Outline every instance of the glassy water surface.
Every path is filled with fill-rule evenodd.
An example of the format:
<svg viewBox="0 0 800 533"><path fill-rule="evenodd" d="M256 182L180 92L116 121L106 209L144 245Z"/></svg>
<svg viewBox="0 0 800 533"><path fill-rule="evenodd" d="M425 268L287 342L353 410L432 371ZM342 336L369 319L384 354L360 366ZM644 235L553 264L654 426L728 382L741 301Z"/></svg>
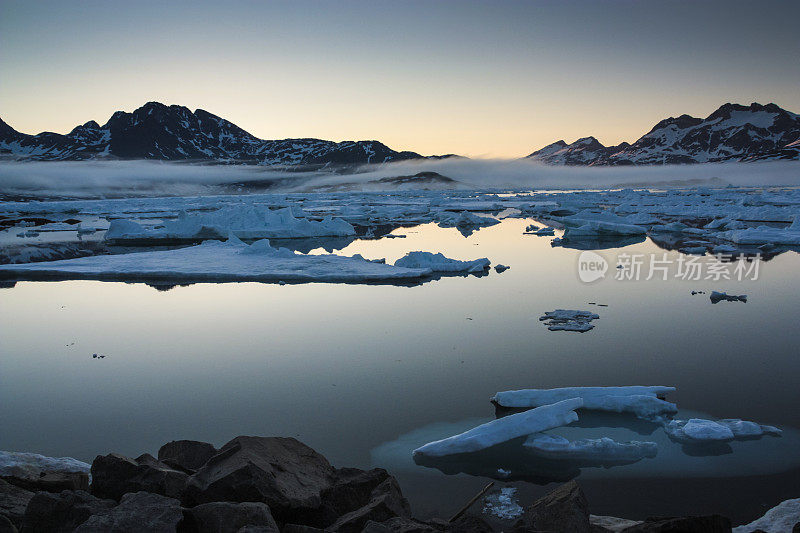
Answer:
<svg viewBox="0 0 800 533"><path fill-rule="evenodd" d="M599 421L592 427L569 427L558 433L571 438L610 436L620 440L658 441L659 456L626 466L584 469L578 478L588 493L592 513L630 516L720 512L740 521L752 519L769 507L800 492L800 413L797 408L800 392L798 254L789 251L761 264L758 280L730 281L579 281L577 271L578 250L550 247L550 238L523 235L526 220L509 219L464 238L457 230L428 225L396 230L407 238L354 241L337 253L394 260L413 250L439 251L460 259L487 257L512 269L482 277L448 277L416 286L313 284L284 286L258 283L196 284L163 291L146 285L84 281L21 282L0 292L0 449L75 457L90 462L98 453L152 454L172 439L198 439L220 445L239 434L295 436L324 454L335 466L383 466L395 474L418 515L451 514L486 483L481 465L422 466L412 462L411 449L495 418L489 396L507 389L643 384L677 386L670 397L689 416L754 420L784 428L784 437L734 443L719 455L689 456L659 430ZM600 315L592 332L549 332L537 317L556 308L592 310ZM618 253L665 253L649 240L616 249L598 250L613 266ZM709 302L708 294L691 296L692 289L749 295L748 302ZM515 481L523 504L552 487ZM512 454L497 459L523 471Z"/></svg>

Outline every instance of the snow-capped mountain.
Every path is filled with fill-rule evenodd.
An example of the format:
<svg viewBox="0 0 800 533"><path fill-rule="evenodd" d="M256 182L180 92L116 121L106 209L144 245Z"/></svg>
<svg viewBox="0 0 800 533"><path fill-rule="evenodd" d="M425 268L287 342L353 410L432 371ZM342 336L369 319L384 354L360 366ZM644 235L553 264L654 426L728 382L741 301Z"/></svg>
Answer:
<svg viewBox="0 0 800 533"><path fill-rule="evenodd" d="M203 110L191 111L187 107L150 102L130 113L118 111L102 127L93 120L78 126L66 135L46 132L34 136L17 132L0 119L0 157L27 160L143 159L197 161L274 165L311 168L384 162L424 158L415 152L398 152L377 141L351 141L337 142L315 139L260 140L231 122Z"/></svg>
<svg viewBox="0 0 800 533"><path fill-rule="evenodd" d="M756 103L746 106L727 103L704 119L684 115L663 120L654 126L652 130L632 144L625 143L615 146L605 147L593 137L586 137L569 144L561 140L532 153L526 158L554 165L624 165L679 164L726 161L749 161L779 159L800 160L800 115L789 112L774 104L763 105Z"/></svg>

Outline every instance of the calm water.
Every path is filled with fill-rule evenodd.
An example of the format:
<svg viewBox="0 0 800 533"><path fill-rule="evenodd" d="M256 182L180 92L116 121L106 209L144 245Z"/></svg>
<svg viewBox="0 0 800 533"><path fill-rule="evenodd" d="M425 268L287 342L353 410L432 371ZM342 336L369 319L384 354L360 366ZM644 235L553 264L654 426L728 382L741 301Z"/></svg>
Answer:
<svg viewBox="0 0 800 533"><path fill-rule="evenodd" d="M610 436L659 442L659 457L630 466L586 470L579 479L588 493L592 513L632 516L719 511L739 522L753 518L782 499L800 496L800 438L793 428L799 428L800 258L790 251L761 264L757 281L603 281L585 285L577 277L577 250L550 247L550 238L522 235L528 221L513 219L464 237L456 230L429 225L394 231L408 238L352 242L341 253L393 260L412 250L440 251L457 258L485 257L513 268L499 275L447 278L413 287L336 285L197 284L161 292L142 284L90 282L21 282L0 292L0 448L74 457L90 462L98 453L154 454L162 443L183 437L221 444L239 434L295 436L318 450L336 466L383 466L396 474L416 513L448 515L484 485L488 479L463 473L451 475L412 463L409 453L415 446L465 429L495 416L488 398L497 391L515 388L636 384L677 386L670 398L683 409L714 417L743 418L784 427L785 436L732 444L732 454L689 458L656 431L644 436L618 429L567 429L567 436ZM550 332L537 319L543 312L558 308L590 309L601 315L589 333ZM715 289L749 296L748 302L710 303L707 295L690 296L690 291ZM620 249L599 251L613 263L617 253L664 253L649 240ZM515 481L523 503L551 488Z"/></svg>

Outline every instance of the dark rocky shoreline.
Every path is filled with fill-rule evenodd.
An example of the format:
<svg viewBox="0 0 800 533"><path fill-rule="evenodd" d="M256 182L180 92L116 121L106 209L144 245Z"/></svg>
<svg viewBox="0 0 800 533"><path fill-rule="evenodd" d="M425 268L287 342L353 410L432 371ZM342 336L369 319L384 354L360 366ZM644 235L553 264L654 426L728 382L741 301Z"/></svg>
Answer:
<svg viewBox="0 0 800 533"><path fill-rule="evenodd" d="M183 440L164 444L155 458L147 453L133 459L115 453L97 456L91 466L91 485L85 472L42 472L39 477L5 476L0 481L0 532L160 532L303 533L330 532L355 533L494 532L496 528L479 516L480 506L474 505L457 519L415 519L396 479L383 469L334 468L322 455L293 438L239 436L217 449L209 443ZM731 532L731 521L719 515L688 517L650 518L640 522L604 517L590 517L587 500L577 483L572 480L525 507L524 514L507 529L517 533L542 531L563 532L593 532L624 531L630 533L661 532Z"/></svg>

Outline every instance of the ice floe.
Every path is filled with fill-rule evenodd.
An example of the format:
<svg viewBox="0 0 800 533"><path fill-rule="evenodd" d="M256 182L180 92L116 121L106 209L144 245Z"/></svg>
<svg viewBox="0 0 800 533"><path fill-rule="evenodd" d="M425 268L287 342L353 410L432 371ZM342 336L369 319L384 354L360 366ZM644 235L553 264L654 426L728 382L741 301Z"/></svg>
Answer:
<svg viewBox="0 0 800 533"><path fill-rule="evenodd" d="M331 282L386 282L418 279L433 274L433 269L427 266L417 267L394 266L365 260L360 257L347 257L335 255L302 255L284 248L273 248L267 240L260 240L248 245L233 237L229 242L207 241L199 245L173 250L94 256L65 260L0 266L0 276L6 277L74 279L166 280L191 281L277 281L300 282L324 281Z"/></svg>
<svg viewBox="0 0 800 533"><path fill-rule="evenodd" d="M444 227L483 227L495 225L501 222L495 218L477 215L468 211L463 211L458 213L447 211L442 211L436 214L436 218L440 225Z"/></svg>
<svg viewBox="0 0 800 533"><path fill-rule="evenodd" d="M484 501L483 513L488 514L500 519L508 520L520 517L524 511L521 505L517 502L516 497L517 488L512 487L503 487L498 491L487 496Z"/></svg>
<svg viewBox="0 0 800 533"><path fill-rule="evenodd" d="M776 427L738 419L724 419L716 421L695 418L687 420L672 420L664 425L664 431L675 441L692 444L703 443L728 442L737 439L757 438L763 435L769 435L780 436L781 430Z"/></svg>
<svg viewBox="0 0 800 533"><path fill-rule="evenodd" d="M654 420L665 415L677 413L677 405L658 398L677 389L666 386L622 386L620 387L572 387L548 389L527 389L498 392L490 400L497 405L510 408L528 408L546 405L572 398L581 398L583 402L583 409L621 413L631 413L642 419Z"/></svg>
<svg viewBox="0 0 800 533"><path fill-rule="evenodd" d="M487 258L483 258L469 261L463 261L447 258L443 254L418 251L414 251L397 260L394 264L397 267L402 267L410 269L426 269L433 272L448 273L477 273L484 272L489 269L491 263Z"/></svg>
<svg viewBox="0 0 800 533"><path fill-rule="evenodd" d="M659 448L655 442L641 441L619 442L607 437L596 439L581 439L572 441L560 436L541 434L535 434L529 436L523 444L526 449L538 456L548 459L563 459L580 462L628 462L655 457Z"/></svg>
<svg viewBox="0 0 800 533"><path fill-rule="evenodd" d="M90 472L91 465L70 457L63 457L57 458L49 457L34 453L20 452L0 451L0 476L17 477L21 478L30 477L39 477L42 473L55 472Z"/></svg>
<svg viewBox="0 0 800 533"><path fill-rule="evenodd" d="M555 309L557 310L545 312L543 316L539 317L539 320L544 322L550 331L566 331L585 332L591 330L594 326L590 321L599 319L599 315L589 311L579 310L575 310Z"/></svg>
<svg viewBox="0 0 800 533"><path fill-rule="evenodd" d="M583 406L583 401L579 398L569 399L508 416L488 422L460 434L426 444L413 451L413 455L435 457L474 452L521 437L562 426L578 420L575 410Z"/></svg>
<svg viewBox="0 0 800 533"><path fill-rule="evenodd" d="M712 304L715 304L721 301L729 301L734 302L739 301L745 303L747 302L747 295L729 295L724 292L712 291L709 296Z"/></svg>

